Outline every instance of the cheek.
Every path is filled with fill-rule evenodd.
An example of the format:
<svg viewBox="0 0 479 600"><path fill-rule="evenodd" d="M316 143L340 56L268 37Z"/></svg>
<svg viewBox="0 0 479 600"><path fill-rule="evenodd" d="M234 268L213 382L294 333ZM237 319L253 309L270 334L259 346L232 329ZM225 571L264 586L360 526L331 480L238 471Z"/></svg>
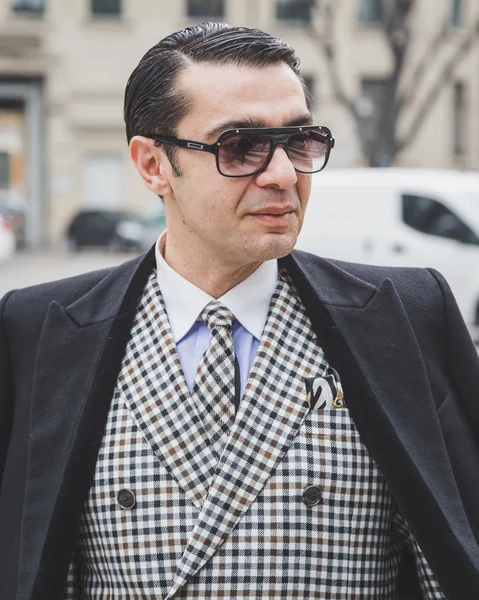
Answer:
<svg viewBox="0 0 479 600"><path fill-rule="evenodd" d="M213 176L205 183L200 192L202 200L202 205L209 218L217 223L222 223L226 226L228 222L235 221L241 209L241 203L247 184L244 180L228 178L219 175Z"/></svg>
<svg viewBox="0 0 479 600"><path fill-rule="evenodd" d="M239 211L242 198L250 182L250 178L241 178L237 179L225 177L217 172L214 156L206 154L190 152L190 155L182 156L179 165L183 173L182 177L177 179L174 191L183 213L187 220L194 223L202 229L207 230L214 226L220 231L227 229L229 224L234 221Z"/></svg>
<svg viewBox="0 0 479 600"><path fill-rule="evenodd" d="M183 213L188 222L197 229L209 236L221 237L230 236L238 229L241 201L247 185L243 181L226 178L220 175L209 172L207 177L201 178L185 178L181 191L181 200Z"/></svg>

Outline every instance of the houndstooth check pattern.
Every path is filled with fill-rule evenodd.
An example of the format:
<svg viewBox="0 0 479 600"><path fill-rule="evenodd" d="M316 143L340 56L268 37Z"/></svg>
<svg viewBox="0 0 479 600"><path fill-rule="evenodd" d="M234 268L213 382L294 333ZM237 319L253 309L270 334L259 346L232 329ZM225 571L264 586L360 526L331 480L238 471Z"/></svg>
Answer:
<svg viewBox="0 0 479 600"><path fill-rule="evenodd" d="M82 600L207 599L313 598L342 600L353 599L397 600L396 579L402 553L407 545L415 550L424 599L437 600L444 598L427 563L400 515L384 480L362 443L347 409L309 410L304 391L304 378L324 374L328 366L311 331L311 324L291 283L283 273L273 297L270 312L246 389L222 456L216 468L184 381L155 276L151 277L145 289L113 397L91 491L83 511L77 546L78 557L72 565L70 581L82 581L67 588L66 599L71 600L78 591ZM136 505L130 510L122 509L115 500L119 491L126 488L135 493ZM302 502L303 491L312 484L320 487L321 503L311 507Z"/></svg>
<svg viewBox="0 0 479 600"><path fill-rule="evenodd" d="M211 331L211 339L208 349L198 365L193 388L193 397L200 405L204 428L208 435L213 453L216 461L218 460L230 429L234 420L235 366L235 357L232 333L233 314L219 300L214 300L205 307L201 314L201 318Z"/></svg>

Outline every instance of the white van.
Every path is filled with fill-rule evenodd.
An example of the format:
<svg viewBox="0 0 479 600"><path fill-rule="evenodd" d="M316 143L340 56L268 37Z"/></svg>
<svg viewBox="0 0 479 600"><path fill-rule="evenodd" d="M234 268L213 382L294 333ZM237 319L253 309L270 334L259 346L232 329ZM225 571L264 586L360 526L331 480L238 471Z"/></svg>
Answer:
<svg viewBox="0 0 479 600"><path fill-rule="evenodd" d="M432 267L440 271L447 279L454 293L465 320L475 340L479 342L479 174L444 170L406 169L397 168L371 169L336 169L326 170L313 177L312 190L303 228L296 247L319 255L348 261L382 265Z"/></svg>

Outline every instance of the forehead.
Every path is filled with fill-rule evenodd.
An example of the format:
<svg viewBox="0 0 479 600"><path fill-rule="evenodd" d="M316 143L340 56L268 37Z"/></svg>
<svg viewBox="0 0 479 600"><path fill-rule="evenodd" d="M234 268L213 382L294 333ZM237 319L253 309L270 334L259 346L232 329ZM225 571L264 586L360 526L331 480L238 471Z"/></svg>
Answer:
<svg viewBox="0 0 479 600"><path fill-rule="evenodd" d="M222 123L250 120L271 127L278 127L287 125L292 121L309 114L303 89L298 77L286 63L281 63L259 68L231 65L191 64L183 71L178 80L178 85L192 102L191 108L178 125L178 135L204 134Z"/></svg>

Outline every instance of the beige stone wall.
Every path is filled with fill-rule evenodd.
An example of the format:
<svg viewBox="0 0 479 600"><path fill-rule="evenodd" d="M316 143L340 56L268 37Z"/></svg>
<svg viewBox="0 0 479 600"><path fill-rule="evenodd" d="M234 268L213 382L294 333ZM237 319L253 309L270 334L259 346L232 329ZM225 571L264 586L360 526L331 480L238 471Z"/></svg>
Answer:
<svg viewBox="0 0 479 600"><path fill-rule="evenodd" d="M85 201L85 160L93 154L118 155L122 168L124 207L129 208L146 208L158 201L143 185L129 161L122 116L123 91L128 76L145 51L165 35L193 22L186 17L186 0L123 0L123 14L120 20L92 19L89 14L89 0L47 0L47 10L41 18L14 15L9 9L9 0L0 0L0 76L41 76L44 82L45 104L45 124L46 188L48 207L48 239L58 242L70 217ZM298 26L281 24L275 20L274 0L227 0L226 21L261 28L279 36L294 46L300 55L304 74L315 77L316 101L314 111L317 122L331 127L338 143L331 160L331 167L360 165L362 160L354 124L350 116L334 99L323 60L315 45ZM468 112L468 152L459 164L452 151L452 88L445 89L431 108L426 122L414 142L397 160L397 165L452 168L457 166L479 169L479 43L463 63L457 75L467 86ZM336 35L341 79L350 96L359 96L361 77L379 77L388 72L390 61L382 36L375 26L365 27L357 22L357 0L335 0L337 11ZM418 9L414 19L414 44L410 58L417 62L449 4L449 0L418 0ZM464 0L468 23L479 14L479 5L476 0ZM460 40L461 31L451 31L450 48ZM321 27L321 11L317 10L316 23ZM428 77L435 76L432 68Z"/></svg>
<svg viewBox="0 0 479 600"><path fill-rule="evenodd" d="M19 197L23 197L25 192L25 146L24 123L24 113L16 109L8 109L4 111L0 110L0 152L7 152L10 157L9 164L10 188L15 196ZM2 191L0 188L0 198Z"/></svg>

